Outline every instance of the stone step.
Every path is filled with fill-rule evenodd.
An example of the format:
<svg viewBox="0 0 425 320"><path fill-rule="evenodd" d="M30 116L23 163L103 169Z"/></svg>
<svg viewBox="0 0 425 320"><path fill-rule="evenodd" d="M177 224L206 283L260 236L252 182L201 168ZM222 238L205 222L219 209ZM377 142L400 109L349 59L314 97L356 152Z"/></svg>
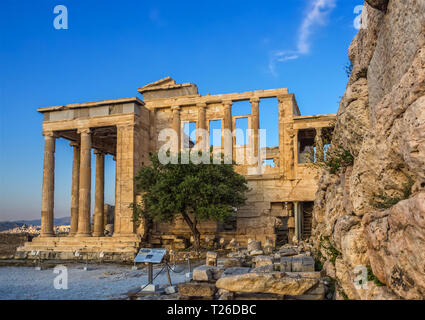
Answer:
<svg viewBox="0 0 425 320"><path fill-rule="evenodd" d="M33 247L21 247L17 248L17 251L32 251L55 252L77 252L75 251L84 252L105 252L128 253L138 253L138 248L127 248L105 247L92 247L94 246L86 247L67 247L59 246L55 247L47 246L35 246Z"/></svg>

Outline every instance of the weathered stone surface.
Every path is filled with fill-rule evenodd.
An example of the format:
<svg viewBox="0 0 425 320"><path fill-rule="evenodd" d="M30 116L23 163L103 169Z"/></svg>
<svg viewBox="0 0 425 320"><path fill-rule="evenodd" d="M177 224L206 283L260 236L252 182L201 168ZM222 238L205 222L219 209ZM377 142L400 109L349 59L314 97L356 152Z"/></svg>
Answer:
<svg viewBox="0 0 425 320"><path fill-rule="evenodd" d="M292 248L281 248L279 251L280 256L283 257L289 256L293 256L299 253L294 249Z"/></svg>
<svg viewBox="0 0 425 320"><path fill-rule="evenodd" d="M196 281L210 281L218 279L221 275L223 271L223 269L213 266L201 265L203 266L196 267L193 271L193 280Z"/></svg>
<svg viewBox="0 0 425 320"><path fill-rule="evenodd" d="M425 291L425 202L425 193L420 193L408 200L402 201L390 209L385 211L375 212L364 216L363 220L365 225L364 231L368 245L367 250L373 271L380 281L384 283L398 295L407 299L422 299Z"/></svg>
<svg viewBox="0 0 425 320"><path fill-rule="evenodd" d="M252 250L254 251L250 251L249 255L252 256L256 256L263 255L264 253L264 251L262 250Z"/></svg>
<svg viewBox="0 0 425 320"><path fill-rule="evenodd" d="M265 265L258 267L252 268L250 271L250 272L255 273L269 273L275 271L274 265L272 264L268 264L270 265Z"/></svg>
<svg viewBox="0 0 425 320"><path fill-rule="evenodd" d="M238 258L222 258L217 260L217 265L222 265L224 269L226 269L232 267L240 267L241 265L241 260Z"/></svg>
<svg viewBox="0 0 425 320"><path fill-rule="evenodd" d="M292 260L292 272L314 272L314 265L315 263L313 258L308 256L303 256L305 257L293 257Z"/></svg>
<svg viewBox="0 0 425 320"><path fill-rule="evenodd" d="M292 258L290 257L282 257L280 263L280 271L283 272L292 272Z"/></svg>
<svg viewBox="0 0 425 320"><path fill-rule="evenodd" d="M212 297L215 293L217 289L215 285L210 283L202 282L189 282L185 283L182 283L178 284L178 291L180 295L188 297Z"/></svg>
<svg viewBox="0 0 425 320"><path fill-rule="evenodd" d="M227 269L222 273L222 277L232 276L237 275L245 274L250 272L251 268L245 267L232 267Z"/></svg>
<svg viewBox="0 0 425 320"><path fill-rule="evenodd" d="M314 279L306 279L304 278L296 279L284 276L280 273L271 273L267 274L255 273L249 273L247 274L225 277L220 278L216 283L217 288L219 288L234 292L257 293L270 293L282 295L300 295L317 285L318 280Z"/></svg>
<svg viewBox="0 0 425 320"><path fill-rule="evenodd" d="M382 10L382 11L386 10L389 0L366 0L367 3L376 9Z"/></svg>
<svg viewBox="0 0 425 320"><path fill-rule="evenodd" d="M262 242L250 239L249 238L248 243L247 249L249 252L253 251L257 251L262 249L261 243Z"/></svg>
<svg viewBox="0 0 425 320"><path fill-rule="evenodd" d="M273 265L273 258L269 256L263 256L259 255L261 256L255 256L252 261L256 264L255 265L256 268L268 265Z"/></svg>
<svg viewBox="0 0 425 320"><path fill-rule="evenodd" d="M421 184L425 179L425 63L425 1L401 1L367 0L365 7L367 14L367 27L360 30L350 46L349 56L354 67L339 109L331 149L342 146L354 156L353 166L342 168L335 174L324 171L320 180L315 202L313 225L313 237L316 250L320 250L327 274L336 278L339 288L351 299L370 299L425 298L423 265L424 253L423 231L411 222L421 218L422 210L417 201L423 191ZM375 274L388 287L377 287L370 281L368 291L353 286L355 266L370 266ZM387 203L378 205L381 199L386 199ZM402 199L407 199L391 207ZM343 296L337 292L337 298Z"/></svg>

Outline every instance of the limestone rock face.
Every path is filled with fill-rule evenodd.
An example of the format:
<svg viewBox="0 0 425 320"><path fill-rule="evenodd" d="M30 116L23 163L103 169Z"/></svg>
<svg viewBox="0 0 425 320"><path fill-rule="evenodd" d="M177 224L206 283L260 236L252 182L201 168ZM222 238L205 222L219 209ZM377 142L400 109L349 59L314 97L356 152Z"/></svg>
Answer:
<svg viewBox="0 0 425 320"><path fill-rule="evenodd" d="M337 280L337 297L347 297L351 299L425 299L425 274L424 270L425 236L424 220L425 190L425 0L394 1L382 0L367 0L364 9L367 13L367 27L359 31L349 48L349 57L354 67L339 108L331 149L341 146L352 154L354 161L352 166L340 169L335 175L323 169L316 197L313 218L313 239L316 256L321 259L329 276ZM361 289L354 285L357 275L354 270L359 266L370 267L369 278L374 276L386 286L378 286L371 281L367 282L369 290Z"/></svg>
<svg viewBox="0 0 425 320"><path fill-rule="evenodd" d="M380 281L388 285L395 293L404 298L409 299L423 299L425 292L425 249L425 199L425 192L421 192L412 198L402 201L388 210L379 212L374 212L364 216L363 220L365 225L364 231L368 247L368 255L372 265L374 273Z"/></svg>
<svg viewBox="0 0 425 320"><path fill-rule="evenodd" d="M283 295L301 295L313 288L318 284L318 279L298 278L287 277L280 273L249 273L245 274L220 278L216 283L217 288L234 292L255 293L269 293Z"/></svg>

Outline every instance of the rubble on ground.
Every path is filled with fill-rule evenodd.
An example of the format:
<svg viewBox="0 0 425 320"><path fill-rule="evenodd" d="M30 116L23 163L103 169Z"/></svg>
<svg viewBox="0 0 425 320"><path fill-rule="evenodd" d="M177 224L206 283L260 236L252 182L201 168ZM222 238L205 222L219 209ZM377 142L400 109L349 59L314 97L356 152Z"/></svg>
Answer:
<svg viewBox="0 0 425 320"><path fill-rule="evenodd" d="M263 247L260 241L249 239L247 247L242 247L233 240L225 247L230 251L224 256L219 257L217 253L207 252L205 265L198 266L193 271L193 279L189 282L178 284L178 298L182 300L194 299L199 300L229 300L252 299L283 300L313 300L334 299L332 284L332 279L326 277L324 272L315 270L315 261L311 255L311 247L308 243L300 242L296 245L287 244L279 248L275 248L271 242L266 242Z"/></svg>

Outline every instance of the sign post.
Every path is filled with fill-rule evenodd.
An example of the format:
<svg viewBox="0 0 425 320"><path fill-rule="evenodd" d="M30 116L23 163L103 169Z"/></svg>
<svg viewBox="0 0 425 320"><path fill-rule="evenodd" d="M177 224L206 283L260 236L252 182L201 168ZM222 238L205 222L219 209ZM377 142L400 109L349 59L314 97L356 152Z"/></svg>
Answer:
<svg viewBox="0 0 425 320"><path fill-rule="evenodd" d="M142 287L142 291L150 292L154 292L158 291L158 285L153 284L154 279L153 274L153 264L159 264L162 262L166 252L166 249L142 248L137 255L134 260L135 263L138 262L144 263L148 265L148 284Z"/></svg>

